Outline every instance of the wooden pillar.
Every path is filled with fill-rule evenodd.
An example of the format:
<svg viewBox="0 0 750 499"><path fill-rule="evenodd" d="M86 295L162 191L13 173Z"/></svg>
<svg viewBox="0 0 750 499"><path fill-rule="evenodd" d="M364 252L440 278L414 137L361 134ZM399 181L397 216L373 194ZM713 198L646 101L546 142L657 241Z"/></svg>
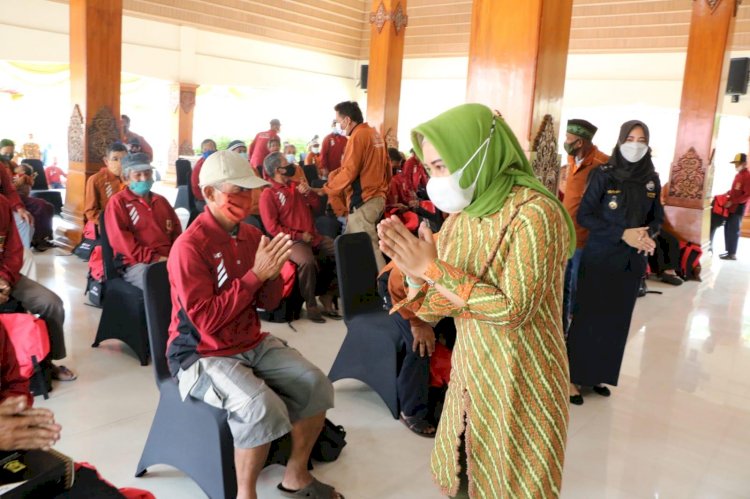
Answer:
<svg viewBox="0 0 750 499"><path fill-rule="evenodd" d="M570 33L573 0L473 0L467 91L467 102L479 102L499 111L516 134L521 144L530 154L537 175L552 192L556 192L561 159L558 154L557 141L565 80Z"/></svg>
<svg viewBox="0 0 750 499"><path fill-rule="evenodd" d="M406 0L372 0L373 10L370 15L371 31L368 83L367 114L366 118L369 124L379 130L390 147L398 147L397 134L405 31L408 20L406 13Z"/></svg>
<svg viewBox="0 0 750 499"><path fill-rule="evenodd" d="M722 77L726 61L728 39L738 4L737 0L693 0L688 47L674 160L671 167L670 180L665 209L668 221L681 239L704 245L708 245L710 222L710 206L713 171L712 147L714 139L716 115L721 91Z"/></svg>
<svg viewBox="0 0 750 499"><path fill-rule="evenodd" d="M172 105L172 135L167 166L165 184L176 185L176 178L175 161L182 156L191 156L195 154L193 146L193 131L194 111L196 99L196 91L199 85L187 83L178 83L172 85L170 89Z"/></svg>
<svg viewBox="0 0 750 499"><path fill-rule="evenodd" d="M104 166L102 160L108 146L119 139L120 90L122 25L122 0L70 0L70 70L72 111L68 132L68 155L69 163L65 202L62 215L64 222L56 231L57 242L69 250L80 241L83 224L83 211L86 179Z"/></svg>

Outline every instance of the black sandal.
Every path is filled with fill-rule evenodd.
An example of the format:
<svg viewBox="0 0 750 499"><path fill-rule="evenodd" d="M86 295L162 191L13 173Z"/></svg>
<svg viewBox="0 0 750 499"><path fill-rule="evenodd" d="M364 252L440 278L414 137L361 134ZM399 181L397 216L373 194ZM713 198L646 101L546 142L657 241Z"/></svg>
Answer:
<svg viewBox="0 0 750 499"><path fill-rule="evenodd" d="M402 412L400 414L400 421L410 430L421 437L428 438L435 438L436 432L436 428L428 421L417 416L406 417ZM428 430L432 430L431 434Z"/></svg>
<svg viewBox="0 0 750 499"><path fill-rule="evenodd" d="M323 311L322 314L325 317L332 318L330 319L337 320L343 320L343 317L335 311Z"/></svg>

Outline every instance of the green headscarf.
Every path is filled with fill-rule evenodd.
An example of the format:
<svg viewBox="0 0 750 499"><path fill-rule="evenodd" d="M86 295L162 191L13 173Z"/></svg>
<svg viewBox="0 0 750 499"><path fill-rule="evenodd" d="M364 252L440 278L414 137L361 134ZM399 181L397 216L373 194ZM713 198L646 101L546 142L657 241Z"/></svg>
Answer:
<svg viewBox="0 0 750 499"><path fill-rule="evenodd" d="M514 185L524 186L544 194L555 202L565 217L570 232L570 254L574 253L576 246L575 229L571 218L556 196L549 192L536 177L526 156L513 132L502 117L496 116L488 106L477 104L465 104L453 108L418 126L412 132L412 144L417 155L423 162L422 140L426 139L433 145L451 173L459 171L490 135L494 119L495 126L488 147L486 163L479 175L471 204L463 211L472 217L484 217L498 212L504 204ZM477 176L484 156L482 152L477 154L465 170L459 182L462 188L467 188Z"/></svg>

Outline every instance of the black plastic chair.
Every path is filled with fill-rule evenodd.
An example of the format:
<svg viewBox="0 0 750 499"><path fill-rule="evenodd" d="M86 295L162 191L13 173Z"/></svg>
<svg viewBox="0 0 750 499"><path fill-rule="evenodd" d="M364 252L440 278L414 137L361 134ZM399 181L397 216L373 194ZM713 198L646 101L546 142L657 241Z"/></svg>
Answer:
<svg viewBox="0 0 750 499"><path fill-rule="evenodd" d="M356 379L365 383L381 397L395 418L399 417L399 406L397 394L397 378L402 339L398 331L392 327L387 311L383 310L382 301L377 292L377 267L370 238L366 233L356 233L339 236L335 242L335 250L339 287L347 333L328 376L332 382L347 378Z"/></svg>
<svg viewBox="0 0 750 499"><path fill-rule="evenodd" d="M183 159L178 159L175 163L176 175L177 194L174 205L174 209L183 208L191 213L190 200L187 192L191 189L190 183L192 168L190 161Z"/></svg>
<svg viewBox="0 0 750 499"><path fill-rule="evenodd" d="M135 353L143 366L148 365L149 355L149 349L143 291L126 282L118 272L115 265L115 259L112 248L108 240L105 224L104 210L100 216L99 228L105 279L103 293L102 313L94 342L91 347L98 347L102 341L110 339L117 339L127 344Z"/></svg>
<svg viewBox="0 0 750 499"><path fill-rule="evenodd" d="M55 214L60 214L63 206L63 202L61 192L54 190L50 190L46 178L44 167L41 160L29 159L24 159L21 163L32 167L36 175L34 181L30 195L32 197L42 199L52 204L55 210Z"/></svg>
<svg viewBox="0 0 750 499"><path fill-rule="evenodd" d="M135 476L140 477L146 473L149 465L165 464L175 467L191 477L210 498L234 497L237 492L233 440L227 421L226 412L190 397L182 401L177 384L170 374L166 358L166 348L172 308L166 262L151 264L145 273L144 290L147 306L146 315L156 383L160 393L159 403Z"/></svg>

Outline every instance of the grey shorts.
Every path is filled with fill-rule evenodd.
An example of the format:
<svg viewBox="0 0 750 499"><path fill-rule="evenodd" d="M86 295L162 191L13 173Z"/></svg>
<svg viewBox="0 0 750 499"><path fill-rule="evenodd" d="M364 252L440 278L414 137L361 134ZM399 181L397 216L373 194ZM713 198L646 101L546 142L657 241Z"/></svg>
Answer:
<svg viewBox="0 0 750 499"><path fill-rule="evenodd" d="M188 395L228 412L228 422L236 448L254 448L270 442L289 432L293 422L322 413L333 407L333 387L326 375L281 339L268 335L257 347L249 351L229 357L203 357L186 370L181 370L178 375L180 392L184 400Z"/></svg>

